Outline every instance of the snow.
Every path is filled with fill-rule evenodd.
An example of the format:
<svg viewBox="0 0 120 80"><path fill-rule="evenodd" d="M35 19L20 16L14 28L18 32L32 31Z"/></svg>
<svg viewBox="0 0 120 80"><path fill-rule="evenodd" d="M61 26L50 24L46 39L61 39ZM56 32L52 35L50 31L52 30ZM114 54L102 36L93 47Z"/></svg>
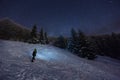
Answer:
<svg viewBox="0 0 120 80"><path fill-rule="evenodd" d="M111 58L100 56L94 61L89 60L81 58L80 58L65 50L49 45L31 44L20 42L0 40L0 80L119 80L120 78L120 61ZM37 53L36 60L33 64L31 61L31 56L34 49L35 48L37 49Z"/></svg>

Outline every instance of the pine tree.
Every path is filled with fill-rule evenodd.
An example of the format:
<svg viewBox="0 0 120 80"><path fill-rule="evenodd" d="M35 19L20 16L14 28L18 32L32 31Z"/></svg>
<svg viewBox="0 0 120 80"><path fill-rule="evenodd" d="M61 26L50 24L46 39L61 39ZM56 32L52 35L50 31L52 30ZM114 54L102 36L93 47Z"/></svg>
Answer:
<svg viewBox="0 0 120 80"><path fill-rule="evenodd" d="M68 40L67 42L68 46L67 44L67 49L73 53L77 54L76 53L76 48L77 50L76 46L77 42L76 44L77 37L77 33L72 27L71 32L71 36Z"/></svg>
<svg viewBox="0 0 120 80"><path fill-rule="evenodd" d="M68 44L68 50L77 55L81 57L85 58L85 57L89 59L94 59L96 57L94 49L95 49L94 44L93 46L91 41L90 43L90 39L89 41L85 34L81 31L79 29L78 34L73 28L71 31L72 37L69 39Z"/></svg>
<svg viewBox="0 0 120 80"><path fill-rule="evenodd" d="M86 38L85 34L81 31L79 29L78 34L78 40L79 48L78 46L79 52L79 56L82 57L86 57L87 55L87 53L85 51L87 50L86 41L87 41Z"/></svg>
<svg viewBox="0 0 120 80"><path fill-rule="evenodd" d="M48 44L49 44L49 42L48 37L46 31L44 34L45 39L45 43Z"/></svg>
<svg viewBox="0 0 120 80"><path fill-rule="evenodd" d="M33 38L37 38L37 29L36 25L34 25L31 32L31 37Z"/></svg>
<svg viewBox="0 0 120 80"><path fill-rule="evenodd" d="M37 29L36 25L34 25L31 32L31 37L32 43L37 43L38 42L37 35Z"/></svg>
<svg viewBox="0 0 120 80"><path fill-rule="evenodd" d="M41 28L40 33L39 40L41 44L44 44L44 33L43 28Z"/></svg>
<svg viewBox="0 0 120 80"><path fill-rule="evenodd" d="M72 39L75 40L77 39L77 33L73 27L71 30Z"/></svg>
<svg viewBox="0 0 120 80"><path fill-rule="evenodd" d="M87 58L92 60L96 58L96 47L93 43L92 41L88 40L86 43L87 48L86 52L87 54Z"/></svg>
<svg viewBox="0 0 120 80"><path fill-rule="evenodd" d="M94 59L96 56L95 48L96 50L94 43L93 45L92 39L88 39L88 36L87 38L83 32L79 30L79 39L80 43L79 41L80 45L80 48L79 46L80 50L79 55L81 57L87 57L89 59Z"/></svg>

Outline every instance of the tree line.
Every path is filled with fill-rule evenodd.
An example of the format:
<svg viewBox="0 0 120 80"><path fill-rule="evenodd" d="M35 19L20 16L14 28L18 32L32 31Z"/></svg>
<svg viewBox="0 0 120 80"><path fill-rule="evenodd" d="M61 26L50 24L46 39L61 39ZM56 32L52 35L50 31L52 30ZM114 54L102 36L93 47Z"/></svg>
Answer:
<svg viewBox="0 0 120 80"><path fill-rule="evenodd" d="M120 34L113 33L111 34L106 35L90 36L85 35L81 30L76 31L75 29L71 29L71 36L72 37L66 38L63 36L62 35L58 37L56 41L55 41L53 45L59 47L63 49L66 49L71 52L78 56L83 58L94 59L97 57L96 55L108 56L113 58L120 59Z"/></svg>
<svg viewBox="0 0 120 80"><path fill-rule="evenodd" d="M112 34L108 35L96 36L92 36L92 40L93 38L99 50L99 53L97 54L102 55L105 56L103 55L108 56L109 56L113 58L120 59L120 34L115 34L117 33L112 32Z"/></svg>
<svg viewBox="0 0 120 80"><path fill-rule="evenodd" d="M38 43L45 44L49 44L49 42L47 32L44 32L43 28L41 28L39 34L37 31L37 26L35 24L32 29L30 35L31 33L31 37L29 41L30 43L34 43L34 44Z"/></svg>
<svg viewBox="0 0 120 80"><path fill-rule="evenodd" d="M77 33L73 28L71 31L71 37L66 40L65 39L63 36L58 37L58 40L53 44L56 46L61 48L66 49L76 55L83 58L94 59L96 56L96 51L95 53L93 42L89 40L87 36L81 31L79 30Z"/></svg>

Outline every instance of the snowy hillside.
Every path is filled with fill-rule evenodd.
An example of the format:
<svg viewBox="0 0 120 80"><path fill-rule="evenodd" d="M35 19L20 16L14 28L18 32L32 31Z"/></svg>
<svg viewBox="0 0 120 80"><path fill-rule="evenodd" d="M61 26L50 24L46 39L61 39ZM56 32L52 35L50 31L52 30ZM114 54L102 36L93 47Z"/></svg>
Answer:
<svg viewBox="0 0 120 80"><path fill-rule="evenodd" d="M19 42L11 41L6 41L0 40L0 80L120 80L120 61L116 60L106 57L102 57L100 56L94 61L83 59L76 56L67 51L49 45L31 44ZM35 62L33 63L29 62L31 61L31 55L34 48L37 48L37 58Z"/></svg>

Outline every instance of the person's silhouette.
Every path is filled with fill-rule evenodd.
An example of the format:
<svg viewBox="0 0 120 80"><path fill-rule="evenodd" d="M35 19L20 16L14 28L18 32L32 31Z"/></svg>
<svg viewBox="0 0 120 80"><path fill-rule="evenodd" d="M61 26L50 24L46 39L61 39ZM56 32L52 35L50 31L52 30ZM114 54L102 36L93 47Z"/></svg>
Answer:
<svg viewBox="0 0 120 80"><path fill-rule="evenodd" d="M32 54L32 62L34 62L36 56L37 50L36 48L35 48Z"/></svg>

